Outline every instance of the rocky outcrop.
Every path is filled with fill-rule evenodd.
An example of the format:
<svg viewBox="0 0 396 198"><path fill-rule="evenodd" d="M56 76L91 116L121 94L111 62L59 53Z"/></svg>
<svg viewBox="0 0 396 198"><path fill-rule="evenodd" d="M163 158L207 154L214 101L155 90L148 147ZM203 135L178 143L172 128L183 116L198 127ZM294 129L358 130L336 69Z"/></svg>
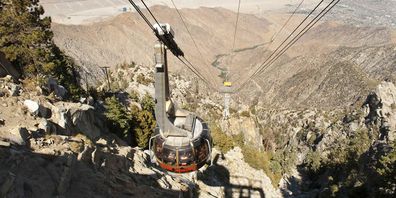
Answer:
<svg viewBox="0 0 396 198"><path fill-rule="evenodd" d="M239 147L237 147L225 154L223 154L215 149L213 152L214 164L201 172L198 173L198 177L197 184L200 190L200 196L205 197L242 197L246 196L251 197L281 197L280 191L273 186L270 179L267 176L262 170L256 170L251 167L244 161L244 157Z"/></svg>
<svg viewBox="0 0 396 198"><path fill-rule="evenodd" d="M47 89L49 93L53 92L55 96L61 100L65 99L68 93L66 89L66 88L61 85L60 86L56 80L52 78L48 78L48 81L46 89Z"/></svg>
<svg viewBox="0 0 396 198"><path fill-rule="evenodd" d="M4 96L6 94L10 96L17 96L20 94L21 90L21 86L17 84L15 84L12 78L12 76L8 75L3 78L0 78L0 97Z"/></svg>
<svg viewBox="0 0 396 198"><path fill-rule="evenodd" d="M126 149L120 145L111 143L114 139L111 137L106 138L109 143L105 146L95 144L84 136L72 137L54 135L44 138L30 139L31 149L15 148L7 149L0 147L0 192L2 197L51 197L55 196L62 197L81 197L81 192L84 192L84 196L91 197L140 197L143 195L150 197L174 197L180 194L176 191L162 189L155 180L161 176L152 171L145 171L154 175L146 175L133 171L140 169L134 167L142 167L147 166L138 161L132 161L135 155L139 156L141 151L136 151L130 148ZM78 159L79 154L83 154L85 157Z"/></svg>
<svg viewBox="0 0 396 198"><path fill-rule="evenodd" d="M60 102L50 106L52 110L53 114L50 120L58 125L60 129L59 133L61 134L70 135L80 133L82 133L92 139L96 139L103 133L108 133L107 128L103 117L99 113L95 111L94 107L84 104L74 103ZM51 123L47 122L47 124L44 124L45 128L51 127Z"/></svg>
<svg viewBox="0 0 396 198"><path fill-rule="evenodd" d="M396 139L396 88L394 84L390 82L382 82L377 88L375 92L378 97L380 100L381 105L379 105L380 109L377 109L378 112L381 119L382 129L383 127L384 131L383 137L389 142L395 141ZM369 111L377 111L373 109Z"/></svg>
<svg viewBox="0 0 396 198"><path fill-rule="evenodd" d="M41 117L46 118L50 118L52 113L51 110L41 105L37 102L30 100L25 100L24 103L24 105L29 111L32 115Z"/></svg>

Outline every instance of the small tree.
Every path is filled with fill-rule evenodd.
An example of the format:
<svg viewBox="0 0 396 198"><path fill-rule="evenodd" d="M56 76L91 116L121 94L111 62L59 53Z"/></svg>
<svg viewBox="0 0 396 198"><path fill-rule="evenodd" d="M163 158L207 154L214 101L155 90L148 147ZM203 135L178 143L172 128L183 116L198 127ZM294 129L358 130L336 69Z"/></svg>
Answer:
<svg viewBox="0 0 396 198"><path fill-rule="evenodd" d="M108 98L107 98L105 102L105 105L107 109L105 115L110 122L109 124L110 124L111 131L121 138L125 139L128 137L131 126L131 122L132 118L130 114L127 112L125 107L119 102L115 96L112 97Z"/></svg>
<svg viewBox="0 0 396 198"><path fill-rule="evenodd" d="M154 113L155 104L154 99L149 95L151 94L146 93L143 97L140 102L142 106L142 109L146 111L148 111L152 113Z"/></svg>
<svg viewBox="0 0 396 198"><path fill-rule="evenodd" d="M143 148L147 148L148 146L149 140L156 126L156 122L152 113L148 111L144 110L140 112L139 112L136 118L137 124L136 128L135 129L136 141L139 147Z"/></svg>
<svg viewBox="0 0 396 198"><path fill-rule="evenodd" d="M51 19L48 17L42 17L44 10L39 4L39 0L1 0L0 7L0 50L5 53L7 59L26 77L31 78L40 75L46 75L56 78L61 84L65 86L72 95L80 95L82 90L78 84L77 75L74 62L68 57L64 55L58 47L53 43L53 33L51 30Z"/></svg>

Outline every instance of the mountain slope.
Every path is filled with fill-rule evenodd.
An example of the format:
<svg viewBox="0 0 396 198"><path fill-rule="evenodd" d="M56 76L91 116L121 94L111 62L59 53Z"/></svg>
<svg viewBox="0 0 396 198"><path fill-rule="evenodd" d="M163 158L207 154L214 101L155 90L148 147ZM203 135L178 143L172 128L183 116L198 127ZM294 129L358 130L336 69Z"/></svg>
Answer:
<svg viewBox="0 0 396 198"><path fill-rule="evenodd" d="M135 13L126 13L107 21L88 25L73 26L56 24L53 25L53 30L55 34L55 41L60 48L75 59L79 63L92 75L91 80L94 80L95 76L100 76L101 72L98 68L100 66L108 66L112 67L121 63L134 61L139 64L149 65L153 65L153 46L155 41L155 37L141 18ZM162 6L154 6L151 11L163 22L171 24L176 34L175 38L179 45L184 51L188 59L210 80L220 84L220 79L216 77L220 72L214 69L210 64L211 60L218 54L224 53L231 50L236 14L228 10L217 8L184 9L181 11L190 30L203 56L196 49L192 41L175 10ZM258 18L251 15L241 15L241 23L238 40L237 47L246 47L254 45L264 40L264 34L267 30L268 21ZM170 56L170 68L175 71L187 69L179 63L173 56Z"/></svg>

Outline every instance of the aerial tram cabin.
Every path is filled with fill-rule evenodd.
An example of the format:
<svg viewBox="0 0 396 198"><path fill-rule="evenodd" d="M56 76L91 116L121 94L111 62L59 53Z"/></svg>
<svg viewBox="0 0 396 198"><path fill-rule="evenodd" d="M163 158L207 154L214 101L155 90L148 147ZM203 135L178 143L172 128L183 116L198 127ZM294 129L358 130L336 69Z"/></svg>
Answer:
<svg viewBox="0 0 396 198"><path fill-rule="evenodd" d="M169 86L167 58L167 49L177 56L183 56L183 52L178 47L174 40L174 34L169 24L156 24L154 26L159 41L155 46L155 103L155 112L157 123L157 127L150 141L149 147L152 154L152 159L162 168L170 172L179 173L185 173L197 171L199 169L211 160L212 138L207 124L200 118L193 113L178 108L171 100Z"/></svg>

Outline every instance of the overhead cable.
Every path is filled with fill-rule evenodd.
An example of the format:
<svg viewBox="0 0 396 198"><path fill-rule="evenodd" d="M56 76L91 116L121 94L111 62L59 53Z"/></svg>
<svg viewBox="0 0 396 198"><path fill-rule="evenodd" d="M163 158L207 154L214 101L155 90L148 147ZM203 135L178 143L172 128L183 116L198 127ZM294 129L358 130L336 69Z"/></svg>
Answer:
<svg viewBox="0 0 396 198"><path fill-rule="evenodd" d="M280 53L269 62L268 65L270 65L274 62L281 56L292 46L305 34L319 21L336 5L337 5L340 0L333 0L333 2L332 2L313 19L304 29L299 32L293 40L288 43L280 52ZM264 68L258 73L261 74L264 70L265 68Z"/></svg>
<svg viewBox="0 0 396 198"><path fill-rule="evenodd" d="M286 21L278 32L275 33L271 39L271 42L273 42L276 38L283 30L287 25L293 17L304 2L306 0L302 0L293 12Z"/></svg>
<svg viewBox="0 0 396 198"><path fill-rule="evenodd" d="M138 13L143 19L152 30L152 31L156 33L155 29L148 19L147 18L142 12L137 4L132 0L128 0L132 5Z"/></svg>
<svg viewBox="0 0 396 198"><path fill-rule="evenodd" d="M237 33L238 26L240 13L241 1L242 0L238 0L238 5L237 14L235 26L233 41L233 45L232 50L235 50L236 37Z"/></svg>
<svg viewBox="0 0 396 198"><path fill-rule="evenodd" d="M197 44L197 43L192 35L190 30L187 25L181 13L177 7L174 1L175 0L171 0L172 3L182 22L191 39L192 40L195 47L200 55L201 59L203 60L207 60L205 59L204 59L203 54L202 54L200 49Z"/></svg>
<svg viewBox="0 0 396 198"><path fill-rule="evenodd" d="M290 41L289 41L287 45L285 46L280 50L280 49L290 38L301 26L308 18L323 2L323 0L307 15L307 16L295 29L270 56L266 59L264 63L259 66L256 70L236 91L240 91L249 81L253 79L265 69L269 66L275 61L288 49L296 42L308 31L322 18L341 0L333 0L313 19L312 19L310 23L304 27L302 31Z"/></svg>
<svg viewBox="0 0 396 198"><path fill-rule="evenodd" d="M245 81L237 90L238 91L240 90L258 73L261 69L278 51L293 35L305 22L316 10L324 1L325 0L321 0L315 7L300 23L287 37L270 55L254 72L254 73L249 76Z"/></svg>

